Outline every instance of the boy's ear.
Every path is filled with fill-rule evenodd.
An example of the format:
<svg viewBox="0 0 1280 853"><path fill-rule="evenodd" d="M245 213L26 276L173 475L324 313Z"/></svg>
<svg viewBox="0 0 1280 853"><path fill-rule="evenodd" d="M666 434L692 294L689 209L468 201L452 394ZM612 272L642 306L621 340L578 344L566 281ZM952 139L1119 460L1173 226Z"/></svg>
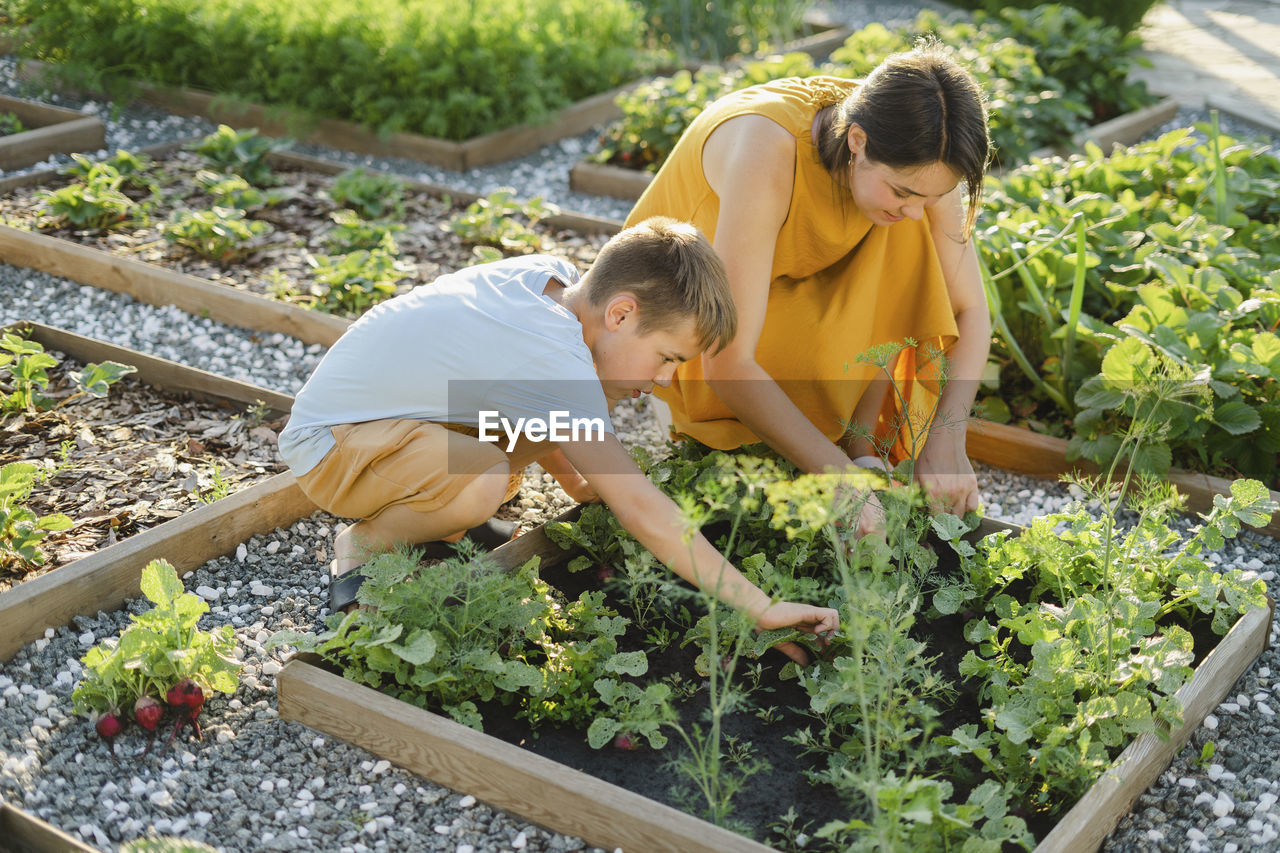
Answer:
<svg viewBox="0 0 1280 853"><path fill-rule="evenodd" d="M628 322L635 323L635 316L638 305L634 296L628 293L620 293L609 300L605 307L605 328L610 331L617 331L620 326Z"/></svg>

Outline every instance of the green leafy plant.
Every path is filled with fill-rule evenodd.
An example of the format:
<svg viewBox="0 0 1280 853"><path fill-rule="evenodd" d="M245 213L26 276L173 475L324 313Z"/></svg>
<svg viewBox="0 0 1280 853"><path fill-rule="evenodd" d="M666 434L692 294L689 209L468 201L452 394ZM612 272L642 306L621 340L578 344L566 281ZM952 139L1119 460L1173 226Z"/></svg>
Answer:
<svg viewBox="0 0 1280 853"><path fill-rule="evenodd" d="M393 175L368 171L362 168L353 168L338 174L327 194L337 206L354 210L362 219L403 218L404 181Z"/></svg>
<svg viewBox="0 0 1280 853"><path fill-rule="evenodd" d="M398 259L392 251L385 248L391 237L387 234L381 246L368 250L358 250L338 257L307 255L307 262L313 269L314 283L310 286L314 308L328 312L358 315L370 306L395 294L397 283L415 272L415 265Z"/></svg>
<svg viewBox="0 0 1280 853"><path fill-rule="evenodd" d="M84 676L71 695L77 712L119 718L121 709L147 698L167 697L172 707L180 703L174 687L185 696L191 684L199 691L235 692L240 665L234 657L235 641L232 627L225 624L207 632L198 628L199 619L208 609L208 604L198 596L186 592L174 568L165 560L153 560L142 570L141 591L154 607L130 616L130 624L118 637L99 642L83 656ZM184 707L179 713L178 725L194 719Z"/></svg>
<svg viewBox="0 0 1280 853"><path fill-rule="evenodd" d="M136 81L203 89L240 101L296 109L306 115L291 117L301 134L316 117L344 119L388 134L403 131L459 141L516 125L537 123L557 109L637 78L655 63L654 51L645 50L642 14L629 0L531 0L514 5L504 0L471 0L462 15L452 0L353 0L336 5L301 5L283 0L237 0L205 5L193 16L187 0L111 0L87 5L77 0L16 0L17 13L29 22L23 33L25 54L54 64L59 76L124 96L136 90Z"/></svg>
<svg viewBox="0 0 1280 853"><path fill-rule="evenodd" d="M794 38L804 30L803 18L809 4L803 0L733 0L713 3L698 3L687 0L640 0L651 41L659 48L674 53L677 61L704 60L717 61L736 54L756 52L764 44L779 44Z"/></svg>
<svg viewBox="0 0 1280 853"><path fill-rule="evenodd" d="M208 170L200 170L196 175L196 181L212 198L215 208L234 208L246 211L260 207L274 202L272 195L257 188L239 175L221 173Z"/></svg>
<svg viewBox="0 0 1280 853"><path fill-rule="evenodd" d="M57 224L68 224L73 227L94 230L106 229L125 220L136 207L136 202L119 190L124 178L113 166L103 163L92 164L83 179L55 190L39 190L36 197L41 201L42 212Z"/></svg>
<svg viewBox="0 0 1280 853"><path fill-rule="evenodd" d="M259 135L257 129L236 130L227 125L219 125L218 129L192 145L191 149L205 159L214 170L239 176L254 186L263 187L273 182L273 174L267 158L271 152L287 146L287 141L275 140Z"/></svg>
<svg viewBox="0 0 1280 853"><path fill-rule="evenodd" d="M69 529L75 523L62 512L37 517L26 505L34 486L43 478L41 470L31 463L10 463L0 468L0 567L44 564L46 557L38 545L49 533Z"/></svg>
<svg viewBox="0 0 1280 853"><path fill-rule="evenodd" d="M145 176L153 165L151 158L145 155L141 155L122 149L117 149L114 154L96 163L84 155L77 153L71 153L73 163L62 170L62 173L81 180L87 180L93 172L96 165L108 166L121 176L125 185L129 185L142 189L148 188L149 184Z"/></svg>
<svg viewBox="0 0 1280 853"><path fill-rule="evenodd" d="M231 483L223 474L220 466L214 465L209 477L209 484L204 488L197 487L192 493L201 503L214 503L230 494Z"/></svg>
<svg viewBox="0 0 1280 853"><path fill-rule="evenodd" d="M47 371L59 364L58 360L44 350L43 345L12 332L5 332L0 339L0 375L8 374L7 393L0 395L0 415L19 413L30 414L53 407L53 401L43 395L50 382ZM56 405L63 406L82 394L100 398L105 397L113 384L125 376L136 371L134 367L110 361L98 364L90 363L81 370L71 372L70 376L78 389Z"/></svg>
<svg viewBox="0 0 1280 853"><path fill-rule="evenodd" d="M340 210L329 214L335 226L327 232L325 238L330 251L336 254L344 254L360 250L371 250L375 248L381 248L394 255L399 255L399 250L394 236L406 229L403 223L383 222L372 222L362 218L352 210Z"/></svg>
<svg viewBox="0 0 1280 853"><path fill-rule="evenodd" d="M0 112L0 136L6 136L21 133L28 130L17 115L11 112Z"/></svg>
<svg viewBox="0 0 1280 853"><path fill-rule="evenodd" d="M1209 395L1195 405L1169 403L1170 428L1146 450L1143 470L1163 475L1172 465L1227 476L1245 475L1275 482L1280 441L1276 325L1280 320L1274 273L1280 256L1280 209L1274 194L1280 186L1280 159L1263 143L1243 143L1220 134L1212 124L1175 131L1107 157L1095 146L1065 162L1030 164L988 184L978 248L989 274L985 276L997 339L992 355L999 366L999 395L1010 403L1011 415L1042 431L1071 437L1070 453L1106 466L1133 411L1117 404L1151 356L1134 360L1148 350L1170 360Z"/></svg>
<svg viewBox="0 0 1280 853"><path fill-rule="evenodd" d="M186 247L202 257L225 264L241 259L257 246L256 240L272 230L271 224L263 221L247 219L244 210L232 207L215 207L205 210L185 210L175 211L168 222L162 225L161 232L164 238L174 244Z"/></svg>
<svg viewBox="0 0 1280 853"><path fill-rule="evenodd" d="M361 569L368 579L359 590L359 602L375 610L360 609L330 617L327 630L319 634L279 632L269 640L270 647L285 643L316 653L341 669L346 677L380 689L419 706L441 710L459 722L480 730L483 721L476 703L492 701L520 705L517 714L535 727L543 723L586 725L602 705L594 684L617 675L640 676L648 669L643 652L617 652L617 638L626 630L626 620L602 604L603 594L588 591L573 602L566 601L536 577L536 560L512 572L501 571L465 543L454 557L429 567L420 567L413 553L380 554Z"/></svg>
<svg viewBox="0 0 1280 853"><path fill-rule="evenodd" d="M502 188L472 203L463 211L450 219L445 228L464 241L482 246L490 246L511 252L526 253L541 250L543 243L542 236L532 229L541 220L559 213L559 208L537 197L521 202L515 199L513 189ZM516 218L523 217L524 223Z"/></svg>

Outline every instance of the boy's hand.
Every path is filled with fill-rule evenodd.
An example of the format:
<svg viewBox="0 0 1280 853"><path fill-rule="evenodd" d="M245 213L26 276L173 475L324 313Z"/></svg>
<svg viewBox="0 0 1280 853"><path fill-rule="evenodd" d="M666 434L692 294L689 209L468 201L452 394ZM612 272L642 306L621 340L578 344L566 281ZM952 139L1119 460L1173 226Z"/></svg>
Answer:
<svg viewBox="0 0 1280 853"><path fill-rule="evenodd" d="M837 611L831 608L780 601L772 604L756 618L756 627L761 630L792 627L801 631L816 635L820 645L825 645L828 636L839 628L839 616ZM774 647L802 666L809 664L809 657L803 647L793 642L783 642Z"/></svg>
<svg viewBox="0 0 1280 853"><path fill-rule="evenodd" d="M576 483L559 481L561 487L570 498L579 503L594 503L600 501L600 497L587 481L579 475Z"/></svg>
<svg viewBox="0 0 1280 853"><path fill-rule="evenodd" d="M599 502L601 499L597 492L569 461L559 448L551 453L537 460L544 469L553 476L569 498L579 503Z"/></svg>

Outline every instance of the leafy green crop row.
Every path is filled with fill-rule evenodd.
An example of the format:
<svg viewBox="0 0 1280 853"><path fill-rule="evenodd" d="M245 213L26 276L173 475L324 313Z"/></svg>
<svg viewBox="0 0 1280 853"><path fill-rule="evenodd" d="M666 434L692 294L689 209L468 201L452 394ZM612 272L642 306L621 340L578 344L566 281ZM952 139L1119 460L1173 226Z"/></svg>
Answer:
<svg viewBox="0 0 1280 853"><path fill-rule="evenodd" d="M350 120L388 132L405 131L458 140L541 118L556 109L634 78L645 70L644 33L639 11L625 0L472 0L325 0L309 3L272 0L16 0L16 15L25 21L23 54L58 64L86 82L104 85L133 80L199 88L256 102L301 108L315 115Z"/></svg>
<svg viewBox="0 0 1280 853"><path fill-rule="evenodd" d="M1119 436L1136 415L1131 393L1136 385L1162 385L1158 433L1137 458L1142 469L1163 475L1171 465L1227 476L1250 476L1275 485L1280 439L1280 199L1280 158L1268 144L1240 142L1204 126L1177 130L1108 157L1095 147L1070 159L1035 162L987 184L978 238L997 337L993 355L1001 365L999 389L979 410L999 420L1019 419L1042 431L1071 437L1071 453L1106 465L1119 448Z"/></svg>
<svg viewBox="0 0 1280 853"><path fill-rule="evenodd" d="M912 26L891 31L876 23L856 32L825 62L817 66L806 54L793 54L754 63L729 71L715 67L658 79L618 98L625 116L606 131L596 159L630 168L657 170L689 123L707 104L726 93L775 78L821 74L862 78L890 54L910 49L917 35L934 33L975 76L989 96L990 125L998 164L1009 165L1024 161L1033 150L1065 141L1088 126L1154 102L1144 84L1126 80L1140 42L1135 36L1122 37L1114 28L1059 5L1044 5L1028 11L1006 9L998 16L975 15L975 22L946 20L933 11L921 12Z"/></svg>

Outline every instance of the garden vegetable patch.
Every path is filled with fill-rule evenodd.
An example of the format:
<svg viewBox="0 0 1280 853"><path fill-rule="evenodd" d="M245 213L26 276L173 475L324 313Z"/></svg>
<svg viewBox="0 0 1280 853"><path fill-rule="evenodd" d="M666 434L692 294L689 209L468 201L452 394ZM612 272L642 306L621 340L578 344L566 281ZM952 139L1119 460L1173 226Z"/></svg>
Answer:
<svg viewBox="0 0 1280 853"><path fill-rule="evenodd" d="M546 534L578 552L564 573L537 580L530 564L503 576L464 553L446 573L401 555L378 564L364 599L381 609L334 617L319 634L288 632L272 640L318 653L347 677L575 764L594 768L626 785L635 777L671 804L787 849L1002 849L1006 844L1030 848L1135 736L1171 728L1181 717L1176 693L1199 660L1239 614L1266 605L1263 582L1209 565L1203 554L1275 510L1259 483L1242 481L1187 535L1171 527L1177 499L1155 480L1130 480L1131 516L1119 527L1120 505L1096 482L1078 483L1104 511L1094 518L1085 502L1038 521L1020 536L999 532L974 543L961 519L923 516L910 493L884 492L890 540L846 543L836 531L833 483L789 471L775 459L676 450L671 458L649 463L648 475L678 499L692 526L706 531L749 577L774 596L833 604L841 609L842 629L802 667L769 659L771 643L804 639L790 631L755 633L712 600L679 585L600 507L587 507L577 521L547 525ZM526 586L522 594L472 596L477 577ZM481 678L453 679L457 637L476 639L463 653ZM790 770L782 781L764 773L766 755ZM769 802L772 790L773 814L762 814L750 803ZM554 650L540 643L549 634L565 645ZM575 684L570 702L556 688Z"/></svg>
<svg viewBox="0 0 1280 853"><path fill-rule="evenodd" d="M380 300L473 263L513 254L544 252L565 257L586 267L607 237L552 229L542 221L558 210L540 200L517 200L512 191L500 191L468 205L412 189L401 179L356 168L335 176L293 167L273 167L269 155L280 145L253 132L226 127L159 163L123 150L99 164L81 157L66 178L47 186L22 189L0 200L0 215L5 223L318 310L352 318Z"/></svg>

